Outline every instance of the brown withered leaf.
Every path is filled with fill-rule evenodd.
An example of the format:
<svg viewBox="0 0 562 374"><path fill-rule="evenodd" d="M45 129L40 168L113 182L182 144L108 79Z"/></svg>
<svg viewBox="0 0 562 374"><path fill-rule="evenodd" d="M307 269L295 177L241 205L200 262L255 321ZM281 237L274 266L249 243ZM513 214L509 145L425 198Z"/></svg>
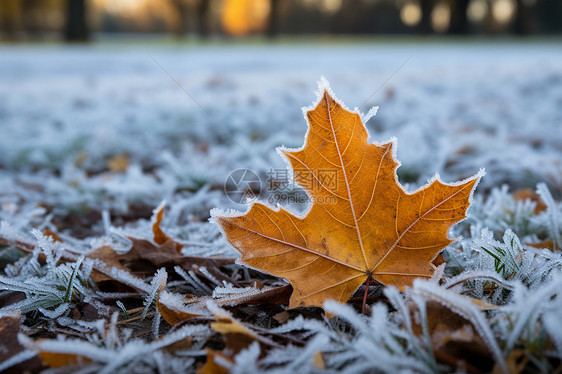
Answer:
<svg viewBox="0 0 562 374"><path fill-rule="evenodd" d="M179 266L187 271L192 270L198 273L198 268L204 266L214 277L220 281L224 280L232 283L231 279L226 277L217 269L224 265L234 263L233 259L221 257L206 257L186 256L180 253L183 245L175 241L163 232L161 228L161 224L165 208L165 200L153 212L152 219L153 243L144 239L129 237L128 238L132 243L132 247L129 251L118 256L119 261L134 272L145 272L152 275L157 268L166 267L168 271L173 272L174 266Z"/></svg>
<svg viewBox="0 0 562 374"><path fill-rule="evenodd" d="M223 230L229 242L242 253L241 261L249 266L286 279L291 283L294 289L289 307L320 305L327 299L345 302L370 275L384 284L395 285L402 289L418 277L430 277L433 270L432 261L452 240L446 235L453 224L465 218L472 192L483 172L461 182L449 184L442 182L437 176L425 186L412 193L407 192L398 182L396 173L399 163L395 158L395 140L381 144L368 142L368 134L359 113L347 110L333 95L324 81L316 106L305 111L309 127L304 146L299 150L279 149L291 164L295 181L306 189L313 203L304 215L297 216L280 207L272 208L261 203L254 203L247 213L227 214L214 209L211 213L214 220Z"/></svg>
<svg viewBox="0 0 562 374"><path fill-rule="evenodd" d="M526 367L529 362L528 353L525 349L517 348L510 351L506 358L506 363L510 374L519 374L525 372ZM497 374L502 373L501 368L496 364L491 372L493 374Z"/></svg>
<svg viewBox="0 0 562 374"><path fill-rule="evenodd" d="M18 333L20 333L22 316L20 312L16 310L10 310L0 313L0 363L2 363L25 350L24 346L18 342ZM28 373L38 373L42 368L41 362L38 357L33 357L28 360L7 368L1 372L5 374Z"/></svg>
<svg viewBox="0 0 562 374"><path fill-rule="evenodd" d="M536 215L546 210L547 209L546 205L542 200L538 194L534 191L530 189L526 188L527 189L521 189L517 191L513 194L514 199L523 201L528 200L535 202L536 204L534 211L535 216Z"/></svg>
<svg viewBox="0 0 562 374"><path fill-rule="evenodd" d="M323 370L326 369L326 363L323 356L322 352L317 352L313 357L313 364L315 368L319 370Z"/></svg>
<svg viewBox="0 0 562 374"><path fill-rule="evenodd" d="M153 274L155 270L161 267L165 267L172 272L174 266L178 266L191 271L192 267L207 266L211 269L227 264L234 263L234 260L220 257L206 257L186 256L182 255L177 252L173 243L167 242L161 245L156 245L146 240L137 238L129 237L133 244L131 249L127 252L118 255L119 260L127 267L135 272L142 272L145 267L148 274Z"/></svg>
<svg viewBox="0 0 562 374"><path fill-rule="evenodd" d="M122 155L117 155L110 158L107 162L107 167L111 172L116 173L122 173L126 172L130 164L129 157L125 154L120 154Z"/></svg>
<svg viewBox="0 0 562 374"><path fill-rule="evenodd" d="M528 246L533 247L539 249L550 249L561 250L557 242L555 246L555 243L551 240L547 240L537 243L524 243Z"/></svg>
<svg viewBox="0 0 562 374"><path fill-rule="evenodd" d="M129 269L123 266L119 260L119 254L114 251L110 246L104 245L94 250L89 252L86 257L94 259L98 259L102 261L107 265L126 271L129 271ZM97 283L104 281L111 280L112 278L96 269L95 268L91 274L92 280Z"/></svg>
<svg viewBox="0 0 562 374"><path fill-rule="evenodd" d="M224 310L214 307L213 312L216 321L211 323L211 328L222 335L225 342L225 347L221 352L207 350L207 362L197 372L198 374L213 373L224 373L226 369L222 368L223 367L214 360L218 356L230 362L234 362L234 358L243 350L247 348L254 342L258 342L260 346L260 350L263 356L267 348L275 348L280 349L282 346L251 328L235 318Z"/></svg>
<svg viewBox="0 0 562 374"><path fill-rule="evenodd" d="M493 364L493 359L485 344L481 338L476 332L471 322L451 310L440 303L435 301L430 300L426 303L427 323L428 334L430 334L433 351L437 361L451 366L455 368L462 368L467 372L473 373L486 372L491 371ZM419 336L423 336L423 329L417 316L418 308L415 303L411 302L409 309L412 315L412 327L415 334Z"/></svg>
<svg viewBox="0 0 562 374"><path fill-rule="evenodd" d="M100 260L109 266L124 270L141 277L153 275L157 269L164 267L170 272L174 272L174 267L178 266L187 271L194 271L199 275L199 268L204 267L219 281L225 280L232 283L233 281L218 270L221 266L234 263L234 259L219 257L206 257L184 256L181 252L183 245L173 240L162 231L161 225L166 202L162 202L153 212L152 220L153 241L127 236L132 245L129 251L123 253L119 253L109 246L102 246L88 253L87 257ZM96 283L112 279L112 278L95 267L92 277Z"/></svg>
<svg viewBox="0 0 562 374"><path fill-rule="evenodd" d="M55 242L63 242L63 241L58 234L54 232L49 229L44 229L43 231L43 235L47 237L51 237Z"/></svg>
<svg viewBox="0 0 562 374"><path fill-rule="evenodd" d="M226 361L234 364L234 359L225 355L219 351L215 351L208 348L206 348L207 356L205 364L196 371L196 374L227 374L228 370L216 363L215 358L220 357Z"/></svg>
<svg viewBox="0 0 562 374"><path fill-rule="evenodd" d="M165 208L166 201L164 201L154 210L152 220L152 229L154 236L154 242L161 245L165 244L167 242L171 242L171 244L175 249L179 254L184 245L176 242L163 232L161 228L161 224L163 219L163 215Z"/></svg>
<svg viewBox="0 0 562 374"><path fill-rule="evenodd" d="M200 303L195 307L188 309L185 306L185 302L188 302L194 296L190 295L185 295L180 300L177 295L164 291L166 285L165 283L159 288L156 300L156 305L159 312L165 321L172 326L192 318L211 315L204 306L204 303Z"/></svg>
<svg viewBox="0 0 562 374"><path fill-rule="evenodd" d="M80 355L63 353L44 351L40 351L39 356L44 365L53 368L59 368L67 366L74 365L91 362L91 359Z"/></svg>
<svg viewBox="0 0 562 374"><path fill-rule="evenodd" d="M159 312L167 323L173 326L188 319L203 316L210 316L211 312L207 308L207 302L212 301L219 306L228 307L233 307L245 304L264 304L268 303L277 304L282 304L287 302L292 289L289 285L271 287L268 286L258 290L254 287L246 288L233 289L233 293L230 297L214 298L210 296L195 297L185 296L181 299L175 294L168 293L162 289L157 296L156 302Z"/></svg>

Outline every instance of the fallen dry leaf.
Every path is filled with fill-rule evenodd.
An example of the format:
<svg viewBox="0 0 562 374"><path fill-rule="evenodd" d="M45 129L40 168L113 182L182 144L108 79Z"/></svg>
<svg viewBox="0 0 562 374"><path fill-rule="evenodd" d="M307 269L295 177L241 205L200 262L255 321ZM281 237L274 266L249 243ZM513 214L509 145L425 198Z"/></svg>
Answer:
<svg viewBox="0 0 562 374"><path fill-rule="evenodd" d="M471 322L451 310L440 303L435 301L428 301L426 304L427 322L427 329L431 339L431 345L437 361L450 365L453 367L459 367L466 371L471 373L486 372L492 368L493 363L493 359L485 344L481 338L476 332ZM423 336L423 329L416 314L419 313L418 308L415 303L411 302L409 310L412 312L413 321L412 328L415 334L419 336Z"/></svg>
<svg viewBox="0 0 562 374"><path fill-rule="evenodd" d="M20 312L16 310L9 310L0 313L0 363L2 363L13 356L22 352L26 348L18 342L18 333L20 333L22 316ZM37 357L33 357L28 360L3 370L2 373L7 374L25 373L27 372L32 373L39 372L42 367L41 361Z"/></svg>
<svg viewBox="0 0 562 374"><path fill-rule="evenodd" d="M289 320L290 316L288 312L284 311L281 312L276 314L272 317L272 318L280 324L283 324Z"/></svg>
<svg viewBox="0 0 562 374"><path fill-rule="evenodd" d="M226 343L226 348L234 355L245 349L253 342L259 340L259 335L258 335L237 321L232 320L228 321L222 321L221 320L211 323L212 329L223 335Z"/></svg>
<svg viewBox="0 0 562 374"><path fill-rule="evenodd" d="M514 199L520 201L529 200L535 202L536 204L534 211L535 216L536 215L546 210L547 209L546 205L542 200L538 194L534 191L530 189L526 188L527 189L521 189L517 191L513 195Z"/></svg>
<svg viewBox="0 0 562 374"><path fill-rule="evenodd" d="M119 255L110 246L104 245L94 250L89 252L86 256L87 258L96 259L103 261L106 265L120 269L129 272L129 269L123 266L119 260ZM98 270L94 269L91 275L92 280L96 283L104 281L111 280L111 277L103 273Z"/></svg>
<svg viewBox="0 0 562 374"><path fill-rule="evenodd" d="M472 192L483 172L459 183L445 184L437 176L425 186L412 193L407 193L397 180L396 171L400 163L395 158L395 140L380 144L368 142L368 134L359 113L347 110L330 92L326 83L315 107L306 111L309 128L304 146L298 150L280 149L289 161L294 172L294 180L306 189L312 200L311 208L302 216L297 216L280 207L273 209L261 203L254 203L246 214L227 214L215 210L211 213L215 222L221 226L229 242L242 253L242 263L288 280L294 288L289 307L320 305L329 298L344 303L369 276L385 284L395 285L402 289L418 277L430 277L433 270L432 261L452 240L446 235L453 224L465 218Z"/></svg>
<svg viewBox="0 0 562 374"><path fill-rule="evenodd" d="M165 284L159 288L156 300L156 306L163 319L172 326L188 319L204 316L209 316L210 314L204 307L202 302L195 307L188 309L183 302L184 300L188 302L189 296L185 296L183 300L179 299L172 294L164 291Z"/></svg>
<svg viewBox="0 0 562 374"><path fill-rule="evenodd" d="M198 374L213 373L224 373L226 369L215 361L215 357L220 357L229 362L233 363L236 356L243 350L247 348L254 342L258 342L262 355L268 347L279 349L283 347L276 343L272 340L261 335L235 318L227 312L219 308L213 307L213 313L216 321L211 323L211 328L222 335L225 342L225 348L219 352L217 351L207 350L207 362L197 372ZM315 356L315 364L318 362Z"/></svg>
<svg viewBox="0 0 562 374"><path fill-rule="evenodd" d="M230 279L225 277L219 272L215 270L221 266L234 263L234 259L222 257L207 257L185 256L177 252L172 242L167 242L161 245L155 245L148 240L131 237L127 237L132 241L132 248L127 252L118 255L118 259L128 268L135 273L145 273L151 276L158 268L165 267L172 273L174 266L179 266L186 270L197 270L197 268L205 266L217 279L230 281Z"/></svg>
<svg viewBox="0 0 562 374"><path fill-rule="evenodd" d="M51 237L55 242L60 242L62 243L63 241L58 234L48 229L44 229L43 231L43 235L47 237Z"/></svg>
<svg viewBox="0 0 562 374"><path fill-rule="evenodd" d="M547 240L537 243L525 243L525 245L539 249L548 249L553 250L551 249L557 250L561 250L557 242L556 246L552 240Z"/></svg>
<svg viewBox="0 0 562 374"><path fill-rule="evenodd" d="M181 254L182 245L169 237L162 231L161 224L166 202L162 202L153 212L152 219L153 242L142 238L126 237L132 244L129 252L119 253L109 246L103 246L89 252L86 257L100 260L110 267L114 267L142 277L153 275L155 271L164 266L168 271L173 272L176 265L186 270L199 273L199 268L203 267L217 279L223 281L231 282L233 281L218 270L221 266L234 263L234 259L219 257L194 257ZM96 283L112 279L110 276L95 268L92 277Z"/></svg>
<svg viewBox="0 0 562 374"><path fill-rule="evenodd" d="M56 352L40 351L38 355L43 363L45 365L51 368L59 368L74 365L91 362L91 359L86 357L74 354L60 353Z"/></svg>
<svg viewBox="0 0 562 374"><path fill-rule="evenodd" d="M171 244L179 254L184 245L176 242L163 232L161 228L161 225L166 202L164 201L154 210L152 218L152 228L154 236L154 242L161 245L165 244L167 242L171 242Z"/></svg>
<svg viewBox="0 0 562 374"><path fill-rule="evenodd" d="M524 372L529 361L526 350L524 349L514 349L506 356L506 362L508 366L509 373L514 374L519 374ZM496 364L491 372L493 374L498 374L502 373L500 366ZM559 368L556 372L560 372Z"/></svg>
<svg viewBox="0 0 562 374"><path fill-rule="evenodd" d="M230 297L226 297L218 299L211 296L193 297L184 297L180 299L177 295L161 290L157 296L156 302L159 312L167 323L173 326L188 319L203 316L210 316L211 312L207 308L207 302L212 301L219 306L228 307L232 307L244 304L262 304L267 303L282 304L288 301L292 289L289 285L273 287L264 287L261 289L253 288L233 289L240 290L240 294L235 294Z"/></svg>
<svg viewBox="0 0 562 374"><path fill-rule="evenodd" d="M123 154L121 155L117 155L110 158L107 162L107 167L111 172L116 173L122 173L126 172L130 164L129 158L127 155Z"/></svg>
<svg viewBox="0 0 562 374"><path fill-rule="evenodd" d="M323 370L326 369L326 364L322 354L322 352L317 352L313 357L313 364L315 368L319 370Z"/></svg>
<svg viewBox="0 0 562 374"><path fill-rule="evenodd" d="M226 361L234 364L234 360L230 357L223 354L219 351L215 351L208 348L206 348L207 356L205 364L196 371L196 374L227 374L228 370L216 363L215 358L220 357Z"/></svg>

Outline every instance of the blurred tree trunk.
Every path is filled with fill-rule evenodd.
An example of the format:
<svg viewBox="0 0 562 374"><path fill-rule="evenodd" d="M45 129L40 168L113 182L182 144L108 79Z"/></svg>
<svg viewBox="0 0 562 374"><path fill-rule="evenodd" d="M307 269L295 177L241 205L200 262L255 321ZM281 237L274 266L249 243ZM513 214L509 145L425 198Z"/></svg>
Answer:
<svg viewBox="0 0 562 374"><path fill-rule="evenodd" d="M188 27L188 15L189 11L188 6L184 0L171 0L171 5L174 9L177 17L177 21L174 32L177 37L181 38L185 37Z"/></svg>
<svg viewBox="0 0 562 374"><path fill-rule="evenodd" d="M451 24L449 29L449 33L454 34L469 34L469 25L467 12L470 0L457 0L453 2L453 6L451 10Z"/></svg>
<svg viewBox="0 0 562 374"><path fill-rule="evenodd" d="M200 0L197 8L198 28L199 35L203 38L206 38L209 34L209 18L210 0Z"/></svg>
<svg viewBox="0 0 562 374"><path fill-rule="evenodd" d="M87 9L86 0L67 0L66 5L66 21L64 33L65 40L71 42L86 42L89 38L89 31L87 19Z"/></svg>
<svg viewBox="0 0 562 374"><path fill-rule="evenodd" d="M487 10L485 20L484 18L485 33L492 35L498 32L498 25L493 15L493 5L492 1L488 1L486 2L487 6Z"/></svg>
<svg viewBox="0 0 562 374"><path fill-rule="evenodd" d="M42 14L41 3L37 1L29 0L21 0L21 13L23 29L27 35L33 38L39 37L41 30L41 24L40 19Z"/></svg>
<svg viewBox="0 0 562 374"><path fill-rule="evenodd" d="M562 1L558 0L541 0L543 1L538 1L534 4L534 8L536 13L539 20L539 25L536 27L543 33L562 33L562 22L560 22L561 17L562 13Z"/></svg>
<svg viewBox="0 0 562 374"><path fill-rule="evenodd" d="M534 25L533 24L533 11L532 6L527 5L525 1L520 0L516 0L516 5L515 18L513 26L514 33L522 35L529 34L533 32Z"/></svg>
<svg viewBox="0 0 562 374"><path fill-rule="evenodd" d="M270 0L270 6L269 21L267 31L267 33L270 38L274 38L276 37L278 33L278 29L279 11L280 1L278 0Z"/></svg>
<svg viewBox="0 0 562 374"><path fill-rule="evenodd" d="M17 36L17 32L20 15L20 5L19 0L0 0L0 31L4 33L6 40L16 40Z"/></svg>
<svg viewBox="0 0 562 374"><path fill-rule="evenodd" d="M434 5L434 0L421 0L420 3L421 7L422 17L418 27L419 32L423 34L429 34L433 32L432 20L431 17Z"/></svg>

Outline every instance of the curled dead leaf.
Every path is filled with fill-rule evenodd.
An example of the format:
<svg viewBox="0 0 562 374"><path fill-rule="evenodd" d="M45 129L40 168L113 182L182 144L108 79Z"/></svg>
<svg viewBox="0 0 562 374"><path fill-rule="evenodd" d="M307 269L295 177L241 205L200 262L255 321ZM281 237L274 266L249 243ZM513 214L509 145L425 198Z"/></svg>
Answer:
<svg viewBox="0 0 562 374"><path fill-rule="evenodd" d="M185 304L183 300L175 295L172 294L161 289L156 299L156 304L159 312L165 321L172 326L192 318L212 315L202 306L205 305L201 303L194 306L189 306L189 304Z"/></svg>
<svg viewBox="0 0 562 374"><path fill-rule="evenodd" d="M153 239L155 243L162 245L166 243L166 242L170 242L170 245L179 253L184 246L181 244L176 242L163 232L161 226L162 221L166 203L164 200L153 212L152 221Z"/></svg>
<svg viewBox="0 0 562 374"><path fill-rule="evenodd" d="M193 297L181 297L166 291L161 290L157 297L157 306L159 311L166 322L173 326L188 319L204 316L211 316L212 314L207 308L207 302L211 301L220 306L225 306L232 307L244 304L262 304L266 303L281 304L288 302L292 289L288 284L283 286L265 286L260 289L254 288L245 288L240 290L244 292L227 297L216 299L211 296Z"/></svg>

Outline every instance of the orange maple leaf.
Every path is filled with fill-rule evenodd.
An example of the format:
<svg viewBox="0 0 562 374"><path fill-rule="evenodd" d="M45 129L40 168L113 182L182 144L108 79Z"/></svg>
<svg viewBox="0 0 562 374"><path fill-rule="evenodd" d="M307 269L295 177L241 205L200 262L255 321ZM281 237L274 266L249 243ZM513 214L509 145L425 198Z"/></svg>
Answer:
<svg viewBox="0 0 562 374"><path fill-rule="evenodd" d="M328 298L344 303L369 276L387 285L394 285L402 289L418 277L431 277L434 267L431 262L452 240L446 235L452 225L466 217L465 213L470 204L472 193L483 171L462 182L449 184L442 182L437 174L427 185L412 193L407 192L398 181L396 171L400 164L395 157L396 140L381 144L368 142L368 134L359 113L349 111L332 94L327 82L322 80L316 105L306 109L305 114L309 127L304 146L299 149L278 149L288 160L293 170L294 181L307 190L312 202L309 210L301 216L297 216L280 207L272 208L258 202L253 204L247 213L228 214L215 209L211 213L214 221L220 225L229 242L242 254L241 260L244 264L288 280L294 288L289 307L320 305Z"/></svg>

